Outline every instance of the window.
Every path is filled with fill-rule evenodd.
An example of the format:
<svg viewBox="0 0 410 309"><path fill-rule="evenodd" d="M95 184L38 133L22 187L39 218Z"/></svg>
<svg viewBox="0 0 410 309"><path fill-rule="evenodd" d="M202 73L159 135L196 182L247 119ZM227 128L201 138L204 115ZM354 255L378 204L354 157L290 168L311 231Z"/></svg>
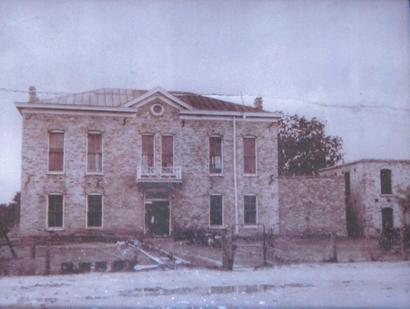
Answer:
<svg viewBox="0 0 410 309"><path fill-rule="evenodd" d="M381 189L381 194L392 194L392 185L391 174L391 170L387 169L383 169L380 171Z"/></svg>
<svg viewBox="0 0 410 309"><path fill-rule="evenodd" d="M142 135L142 166L145 167L153 167L154 165L154 136L152 135Z"/></svg>
<svg viewBox="0 0 410 309"><path fill-rule="evenodd" d="M344 174L345 188L345 199L346 203L350 201L351 188L350 183L350 174L349 172L345 172Z"/></svg>
<svg viewBox="0 0 410 309"><path fill-rule="evenodd" d="M53 194L48 196L48 213L47 220L48 228L62 228L63 226L63 196L60 194Z"/></svg>
<svg viewBox="0 0 410 309"><path fill-rule="evenodd" d="M210 204L210 225L213 226L219 226L223 225L223 212L222 199L222 195L211 195Z"/></svg>
<svg viewBox="0 0 410 309"><path fill-rule="evenodd" d="M243 139L244 151L244 173L247 174L256 174L256 139L253 137L246 137Z"/></svg>
<svg viewBox="0 0 410 309"><path fill-rule="evenodd" d="M161 159L163 168L172 168L173 166L173 136L162 136L161 141L161 145L162 157Z"/></svg>
<svg viewBox="0 0 410 309"><path fill-rule="evenodd" d="M87 172L92 173L101 173L102 171L102 137L101 133L96 132L94 133L88 133L88 139L87 162Z"/></svg>
<svg viewBox="0 0 410 309"><path fill-rule="evenodd" d="M382 228L384 232L388 232L390 230L394 227L393 222L393 209L389 207L387 208L383 208L382 211Z"/></svg>
<svg viewBox="0 0 410 309"><path fill-rule="evenodd" d="M64 133L62 132L50 132L49 135L49 171L52 172L63 172L64 166Z"/></svg>
<svg viewBox="0 0 410 309"><path fill-rule="evenodd" d="M88 195L87 206L87 227L102 227L102 196L100 195Z"/></svg>
<svg viewBox="0 0 410 309"><path fill-rule="evenodd" d="M247 195L245 196L244 197L244 224L252 225L256 224L256 196L254 195Z"/></svg>
<svg viewBox="0 0 410 309"><path fill-rule="evenodd" d="M214 174L218 174L222 173L223 168L222 167L223 162L222 153L222 138L220 137L210 137L209 142L210 151L209 154L209 163L210 173Z"/></svg>

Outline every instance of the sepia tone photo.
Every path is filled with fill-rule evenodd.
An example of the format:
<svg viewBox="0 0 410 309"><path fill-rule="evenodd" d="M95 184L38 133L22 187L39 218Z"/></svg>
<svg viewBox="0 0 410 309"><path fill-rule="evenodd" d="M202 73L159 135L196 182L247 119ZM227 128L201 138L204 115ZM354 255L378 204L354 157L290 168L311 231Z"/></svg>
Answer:
<svg viewBox="0 0 410 309"><path fill-rule="evenodd" d="M408 308L410 304L410 69L410 6L407 0L209 1L84 0L76 1L17 0L0 2L0 273L0 307L17 308Z"/></svg>

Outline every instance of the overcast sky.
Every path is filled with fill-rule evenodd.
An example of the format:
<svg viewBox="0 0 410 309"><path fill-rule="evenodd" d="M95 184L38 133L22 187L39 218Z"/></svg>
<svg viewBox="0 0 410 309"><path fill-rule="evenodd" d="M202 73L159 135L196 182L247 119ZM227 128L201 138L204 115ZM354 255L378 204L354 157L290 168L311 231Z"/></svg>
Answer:
<svg viewBox="0 0 410 309"><path fill-rule="evenodd" d="M328 123L329 133L343 136L345 157L347 161L366 157L403 159L410 158L410 100L409 5L407 1L203 1L0 1L0 88L25 89L34 84L39 91L77 92L104 87L149 89L159 85L170 90L181 90L209 94L264 96L267 109L281 110L319 117ZM14 109L13 101L26 100L26 95L0 91L0 202L8 201L20 186L21 117Z"/></svg>

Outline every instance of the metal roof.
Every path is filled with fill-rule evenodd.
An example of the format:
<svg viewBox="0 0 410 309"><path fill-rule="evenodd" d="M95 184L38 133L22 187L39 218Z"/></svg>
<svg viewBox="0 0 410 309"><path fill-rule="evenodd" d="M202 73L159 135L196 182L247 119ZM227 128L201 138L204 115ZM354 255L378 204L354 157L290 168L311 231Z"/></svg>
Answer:
<svg viewBox="0 0 410 309"><path fill-rule="evenodd" d="M148 90L127 89L107 88L103 88L94 90L55 97L43 99L39 99L37 103L48 104L74 105L85 106L118 107L122 107L128 102L139 97L148 92ZM188 92L170 91L169 93L198 110L221 111L255 112L261 112L252 106L248 106L220 100Z"/></svg>

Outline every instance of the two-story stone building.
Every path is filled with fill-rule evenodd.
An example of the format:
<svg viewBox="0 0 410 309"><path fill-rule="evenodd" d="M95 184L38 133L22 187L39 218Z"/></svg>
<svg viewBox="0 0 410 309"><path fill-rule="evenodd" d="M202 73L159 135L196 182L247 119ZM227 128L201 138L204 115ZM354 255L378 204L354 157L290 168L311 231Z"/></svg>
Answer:
<svg viewBox="0 0 410 309"><path fill-rule="evenodd" d="M243 225L252 229L260 222L275 232L279 232L278 197L277 141L277 124L281 114L263 111L261 99L256 100L254 107L236 104L185 92L171 92L158 88L149 91L120 89L102 89L48 99L37 99L35 88L31 86L29 102L15 103L23 118L21 206L20 231L22 235L45 235L50 233L67 234L100 231L110 233L146 233L158 235L167 235L177 228L199 227L214 228Z"/></svg>
<svg viewBox="0 0 410 309"><path fill-rule="evenodd" d="M323 176L344 176L345 182L345 198L348 216L348 230L350 235L378 236L384 228L400 228L404 219L409 223L409 218L402 218L402 213L400 207L397 202L396 195L410 186L410 160L386 160L364 159L323 169L319 172Z"/></svg>

